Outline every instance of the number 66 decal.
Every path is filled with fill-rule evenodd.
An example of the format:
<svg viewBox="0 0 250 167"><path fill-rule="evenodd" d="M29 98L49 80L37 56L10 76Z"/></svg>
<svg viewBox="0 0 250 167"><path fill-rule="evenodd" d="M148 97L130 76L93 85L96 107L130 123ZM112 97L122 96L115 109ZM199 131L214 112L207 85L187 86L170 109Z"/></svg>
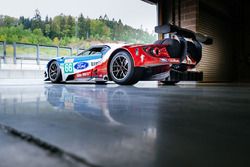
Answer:
<svg viewBox="0 0 250 167"><path fill-rule="evenodd" d="M74 63L65 63L64 66L64 73L74 73L73 64Z"/></svg>

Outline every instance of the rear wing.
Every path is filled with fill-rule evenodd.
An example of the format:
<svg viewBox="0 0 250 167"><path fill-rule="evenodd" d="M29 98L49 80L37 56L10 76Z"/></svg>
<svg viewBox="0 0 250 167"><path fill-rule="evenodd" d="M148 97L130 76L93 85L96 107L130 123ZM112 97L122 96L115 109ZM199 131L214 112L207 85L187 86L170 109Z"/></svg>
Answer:
<svg viewBox="0 0 250 167"><path fill-rule="evenodd" d="M173 25L169 24L169 25L158 26L155 28L155 32L160 34L175 33L177 34L175 35L181 36L185 38L190 38L195 41L197 41L206 45L210 45L213 44L213 39L211 37L198 33L196 33L190 30L186 29Z"/></svg>

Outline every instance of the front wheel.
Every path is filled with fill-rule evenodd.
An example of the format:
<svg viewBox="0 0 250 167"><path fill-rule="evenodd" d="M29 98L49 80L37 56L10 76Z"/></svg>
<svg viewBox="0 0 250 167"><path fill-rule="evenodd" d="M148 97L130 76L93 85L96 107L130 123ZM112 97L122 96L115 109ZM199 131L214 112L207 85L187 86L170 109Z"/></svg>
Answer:
<svg viewBox="0 0 250 167"><path fill-rule="evenodd" d="M132 85L137 83L140 79L141 74L139 70L136 70L134 66L134 62L131 56L128 52L124 51L120 51L122 52L118 52L111 60L109 67L109 73L112 80L116 83L122 85Z"/></svg>
<svg viewBox="0 0 250 167"><path fill-rule="evenodd" d="M59 64L55 61L53 61L50 65L48 70L49 76L50 81L53 83L60 83L62 81L61 70Z"/></svg>

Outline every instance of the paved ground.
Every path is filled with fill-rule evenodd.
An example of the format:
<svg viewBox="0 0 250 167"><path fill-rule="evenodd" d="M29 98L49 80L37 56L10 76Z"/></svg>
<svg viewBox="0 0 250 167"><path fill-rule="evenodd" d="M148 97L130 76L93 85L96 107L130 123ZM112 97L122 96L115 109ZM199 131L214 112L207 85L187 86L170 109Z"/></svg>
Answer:
<svg viewBox="0 0 250 167"><path fill-rule="evenodd" d="M51 167L77 166L132 167L178 167L182 166L189 167L199 166L206 167L243 167L250 166L250 86L244 85L197 85L159 86L154 82L138 84L134 87L118 86L114 84L101 85L87 84L77 84L59 85L45 84L34 81L29 84L25 82L18 82L10 84L3 82L0 86L0 167L7 167L17 166L22 167Z"/></svg>

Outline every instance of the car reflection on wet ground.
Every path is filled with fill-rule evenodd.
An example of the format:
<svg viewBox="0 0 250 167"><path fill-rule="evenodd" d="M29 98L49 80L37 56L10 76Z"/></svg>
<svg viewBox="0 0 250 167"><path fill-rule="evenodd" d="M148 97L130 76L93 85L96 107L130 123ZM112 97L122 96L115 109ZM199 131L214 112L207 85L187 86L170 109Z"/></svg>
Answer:
<svg viewBox="0 0 250 167"><path fill-rule="evenodd" d="M250 112L250 86L243 87L228 85L211 85L161 86L156 83L150 84L143 83L134 87L130 86L120 86L113 84L102 85L86 84L61 84L57 85L49 84L39 84L32 86L1 86L0 93L0 151L0 166L12 166L16 164L20 166L109 166L135 167L188 166L249 166Z"/></svg>

